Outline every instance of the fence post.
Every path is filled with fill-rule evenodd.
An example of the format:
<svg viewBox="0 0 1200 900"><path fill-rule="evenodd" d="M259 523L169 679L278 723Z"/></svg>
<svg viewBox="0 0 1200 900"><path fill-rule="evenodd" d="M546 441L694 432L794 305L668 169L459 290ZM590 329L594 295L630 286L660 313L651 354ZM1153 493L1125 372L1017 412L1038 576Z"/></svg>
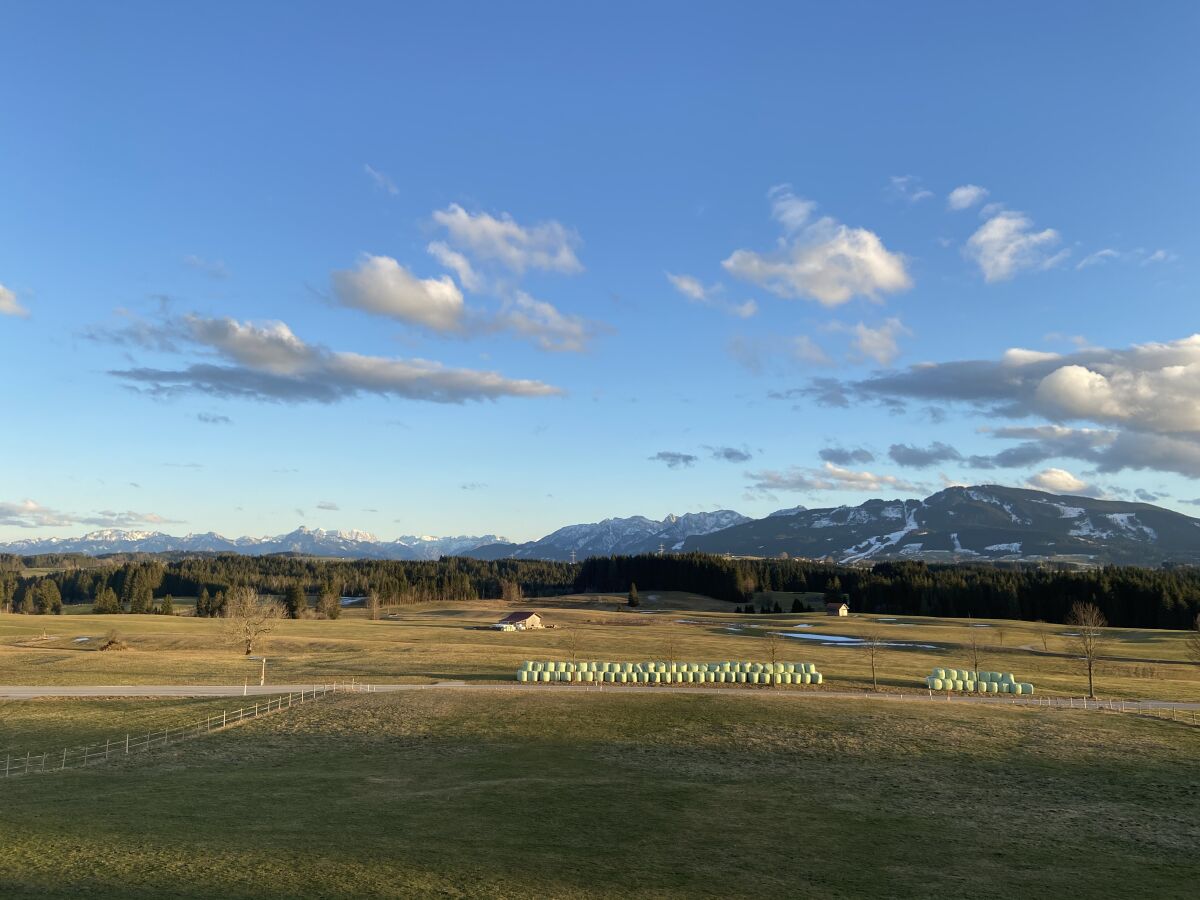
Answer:
<svg viewBox="0 0 1200 900"><path fill-rule="evenodd" d="M125 754L128 755L130 751L130 735L127 733L125 741Z"/></svg>
<svg viewBox="0 0 1200 900"><path fill-rule="evenodd" d="M67 750L65 747L63 751L62 763L60 769L65 770L67 761Z"/></svg>
<svg viewBox="0 0 1200 900"><path fill-rule="evenodd" d="M9 771L11 759L11 754L6 755L5 778L9 777Z"/></svg>
<svg viewBox="0 0 1200 900"><path fill-rule="evenodd" d="M106 762L109 758L110 744L110 739L106 739L105 754L105 758Z"/></svg>

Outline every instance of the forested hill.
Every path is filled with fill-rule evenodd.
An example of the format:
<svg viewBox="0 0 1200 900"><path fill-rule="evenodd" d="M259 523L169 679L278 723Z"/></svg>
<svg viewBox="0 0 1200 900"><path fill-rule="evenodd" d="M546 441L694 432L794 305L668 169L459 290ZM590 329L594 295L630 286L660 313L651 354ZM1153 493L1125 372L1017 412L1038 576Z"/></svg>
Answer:
<svg viewBox="0 0 1200 900"><path fill-rule="evenodd" d="M109 601L108 611L148 612L160 609L165 595L210 597L201 613L220 615L219 597L233 586L246 585L276 597L297 592L327 612L341 595L375 595L383 605L559 595L583 590L625 594L634 582L642 590L683 590L706 594L739 606L752 602L761 591L821 592L848 599L855 611L895 614L1064 621L1076 600L1097 604L1114 627L1189 628L1200 613L1200 568L1106 567L1067 571L1038 566L977 564L941 565L912 561L886 562L867 567L787 559L736 559L692 553L591 558L581 564L523 560L484 561L450 557L436 562L344 561L288 557L207 556L168 561L147 560L64 568L47 575L21 577L21 559L0 557L0 607L32 612L57 612L63 603Z"/></svg>

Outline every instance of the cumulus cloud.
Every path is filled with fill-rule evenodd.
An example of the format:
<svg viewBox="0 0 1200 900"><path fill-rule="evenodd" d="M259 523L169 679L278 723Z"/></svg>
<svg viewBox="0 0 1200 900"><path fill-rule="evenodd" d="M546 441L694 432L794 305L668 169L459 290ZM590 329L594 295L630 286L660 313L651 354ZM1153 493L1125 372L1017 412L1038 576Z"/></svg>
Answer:
<svg viewBox="0 0 1200 900"><path fill-rule="evenodd" d="M1105 248L1086 255L1075 267L1078 271L1109 262L1121 262L1129 264L1137 264L1143 266L1172 261L1177 257L1162 248L1151 252L1143 247L1128 251L1122 251L1112 248Z"/></svg>
<svg viewBox="0 0 1200 900"><path fill-rule="evenodd" d="M831 330L844 331L852 335L851 345L858 357L871 359L883 366L891 364L900 354L898 341L901 336L911 336L912 332L898 318L892 317L873 329L862 322L850 326L835 322Z"/></svg>
<svg viewBox="0 0 1200 900"><path fill-rule="evenodd" d="M807 386L771 394L778 399L808 399L825 406L842 407L873 402L901 411L910 403L956 406L990 417L1041 419L1044 424L994 430L994 436L1020 443L992 456L972 456L967 462L979 468L1022 466L1060 457L1085 459L1104 473L1129 468L1177 472L1192 477L1200 476L1200 334L1171 342L1142 344L1122 349L1086 347L1065 355L1013 350L996 360L971 360L921 364L855 381L828 378L812 379ZM1069 421L1102 427L1066 427Z"/></svg>
<svg viewBox="0 0 1200 900"><path fill-rule="evenodd" d="M18 302L15 292L0 283L0 315L4 315L18 317L27 317L29 314L28 310Z"/></svg>
<svg viewBox="0 0 1200 900"><path fill-rule="evenodd" d="M972 184L965 184L952 190L947 197L947 207L954 211L961 211L969 208L981 202L990 194L986 188Z"/></svg>
<svg viewBox="0 0 1200 900"><path fill-rule="evenodd" d="M562 394L561 390L539 381L510 379L494 372L448 368L434 361L373 356L337 351L304 342L283 322L247 323L228 318L215 319L192 315L182 319L179 330L198 350L219 357L222 363L198 362L179 369L137 367L109 372L136 389L161 398L194 391L214 396L284 402L311 402L332 403L367 394L444 403L457 403L510 396L532 397Z"/></svg>
<svg viewBox="0 0 1200 900"><path fill-rule="evenodd" d="M336 502L325 500L321 500L316 505L318 509L328 511L337 511L341 509Z"/></svg>
<svg viewBox="0 0 1200 900"><path fill-rule="evenodd" d="M842 490L872 492L891 490L906 492L925 492L928 486L912 483L894 476L851 470L826 461L821 468L807 468L793 467L785 471L769 470L746 473L755 490L769 492L791 491L805 493Z"/></svg>
<svg viewBox="0 0 1200 900"><path fill-rule="evenodd" d="M920 447L908 444L894 444L890 446L888 455L894 462L903 467L924 468L944 462L962 460L962 455L958 450L947 444L936 440L927 447Z"/></svg>
<svg viewBox="0 0 1200 900"><path fill-rule="evenodd" d="M1094 492L1087 483L1077 477L1067 470L1052 467L1044 470L1030 477L1028 483L1031 488L1061 494L1082 494Z"/></svg>
<svg viewBox="0 0 1200 900"><path fill-rule="evenodd" d="M372 182L375 187L387 194L394 196L399 193L398 188L390 177L368 164L364 163L363 168L364 172Z"/></svg>
<svg viewBox="0 0 1200 900"><path fill-rule="evenodd" d="M461 291L449 276L420 280L392 257L366 255L355 269L334 271L331 278L335 296L342 305L422 326L437 332L452 332L461 330L463 323L464 303Z"/></svg>
<svg viewBox="0 0 1200 900"><path fill-rule="evenodd" d="M741 303L729 302L722 297L723 289L721 285L706 286L693 276L667 272L666 277L678 292L694 303L709 306L721 310L739 318L749 318L756 314L758 308L755 300L747 300Z"/></svg>
<svg viewBox="0 0 1200 900"><path fill-rule="evenodd" d="M1053 229L1034 230L1033 222L1023 214L1015 211L1000 210L986 220L967 241L965 252L968 257L977 263L987 282L992 283L1007 280L1024 271L1050 268L1065 259L1069 251L1052 252L1060 242L1060 235Z"/></svg>
<svg viewBox="0 0 1200 900"><path fill-rule="evenodd" d="M853 448L827 447L821 449L818 454L823 461L845 466L852 464L863 464L875 461L875 454L864 448Z"/></svg>
<svg viewBox="0 0 1200 900"><path fill-rule="evenodd" d="M695 455L681 452L668 451L661 451L649 458L650 460L664 463L670 468L674 469L694 466L698 459Z"/></svg>
<svg viewBox="0 0 1200 900"><path fill-rule="evenodd" d="M809 298L829 307L840 305L857 296L879 299L881 295L906 290L912 285L903 257L888 250L877 235L865 228L851 228L828 217L809 222L815 204L794 196L788 186L778 186L769 194L774 218L784 226L785 234L777 249L764 253L743 249L735 250L722 264L731 275L758 285L783 298Z"/></svg>
<svg viewBox="0 0 1200 900"><path fill-rule="evenodd" d="M555 220L524 227L504 212L497 217L485 212L471 213L458 204L452 204L445 209L433 213L433 221L446 230L449 243L480 260L497 263L517 274L522 274L528 270L540 270L572 274L583 270L575 251L580 242L577 234Z"/></svg>

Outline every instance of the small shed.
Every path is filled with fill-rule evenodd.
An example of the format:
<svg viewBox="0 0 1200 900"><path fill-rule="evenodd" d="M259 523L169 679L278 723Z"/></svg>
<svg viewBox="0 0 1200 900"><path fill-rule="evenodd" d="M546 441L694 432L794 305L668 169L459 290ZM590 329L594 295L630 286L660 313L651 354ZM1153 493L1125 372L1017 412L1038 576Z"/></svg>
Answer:
<svg viewBox="0 0 1200 900"><path fill-rule="evenodd" d="M844 602L826 602L826 615L843 617L848 616L849 610L848 604Z"/></svg>
<svg viewBox="0 0 1200 900"><path fill-rule="evenodd" d="M540 615L533 612L513 612L499 621L498 626L510 625L516 630L525 630L540 629L544 627Z"/></svg>

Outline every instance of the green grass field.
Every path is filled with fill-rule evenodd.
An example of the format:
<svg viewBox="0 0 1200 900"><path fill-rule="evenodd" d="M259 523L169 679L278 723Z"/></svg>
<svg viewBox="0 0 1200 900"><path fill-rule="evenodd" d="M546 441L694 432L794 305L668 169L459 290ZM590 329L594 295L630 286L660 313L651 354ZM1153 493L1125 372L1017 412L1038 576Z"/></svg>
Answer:
<svg viewBox="0 0 1200 900"><path fill-rule="evenodd" d="M766 658L770 632L858 637L876 628L892 644L878 658L881 690L912 691L934 666L974 667L970 641L976 641L980 668L1014 672L1044 694L1081 696L1086 690L1085 670L1072 653L1068 627L1042 623L877 616L828 617L819 613L741 616L711 598L677 592L643 592L643 607L628 611L622 598L594 595L534 600L516 608L494 600L400 609L393 618L370 622L362 610L350 610L337 620L282 621L264 645L271 683L312 683L352 677L383 682L428 682L440 680L510 681L522 659L569 658L573 644L578 659L622 660L671 659L706 661ZM220 622L183 616L0 616L0 684L80 684L237 683L256 677L258 667L221 641ZM1183 632L1112 629L1098 673L1097 692L1108 697L1200 700L1200 667L1186 662ZM824 646L820 640L779 638L781 659L815 662L827 678L827 689L865 689L871 685L867 655L860 646ZM537 609L555 629L503 634L483 628L514 608ZM129 651L103 653L88 649L114 629L130 647Z"/></svg>
<svg viewBox="0 0 1200 900"><path fill-rule="evenodd" d="M1200 797L1195 778L1200 729L1121 714L829 699L535 691L439 692L345 696L276 715L146 756L90 769L0 781L0 895L8 897L668 897L1181 897L1194 896L1200 835ZM102 716L107 700L72 709Z"/></svg>

